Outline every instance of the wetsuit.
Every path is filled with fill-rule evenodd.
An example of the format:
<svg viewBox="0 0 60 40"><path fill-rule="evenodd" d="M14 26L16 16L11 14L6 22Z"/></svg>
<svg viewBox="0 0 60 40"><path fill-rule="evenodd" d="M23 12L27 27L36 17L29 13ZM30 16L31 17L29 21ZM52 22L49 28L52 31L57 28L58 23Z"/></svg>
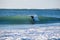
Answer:
<svg viewBox="0 0 60 40"><path fill-rule="evenodd" d="M32 20L32 24L34 24L35 23L34 16L31 16Z"/></svg>

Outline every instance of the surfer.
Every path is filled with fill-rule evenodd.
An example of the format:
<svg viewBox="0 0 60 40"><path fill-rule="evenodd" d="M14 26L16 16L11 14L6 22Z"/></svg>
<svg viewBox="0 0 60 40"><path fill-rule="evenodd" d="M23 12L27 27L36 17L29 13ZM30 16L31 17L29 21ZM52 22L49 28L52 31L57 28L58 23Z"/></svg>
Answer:
<svg viewBox="0 0 60 40"><path fill-rule="evenodd" d="M34 20L34 16L31 16L32 20L32 24L36 23L35 22Z"/></svg>
<svg viewBox="0 0 60 40"><path fill-rule="evenodd" d="M37 15L33 15L35 16L31 16L32 20L33 20L33 24L36 23L38 23L39 19Z"/></svg>

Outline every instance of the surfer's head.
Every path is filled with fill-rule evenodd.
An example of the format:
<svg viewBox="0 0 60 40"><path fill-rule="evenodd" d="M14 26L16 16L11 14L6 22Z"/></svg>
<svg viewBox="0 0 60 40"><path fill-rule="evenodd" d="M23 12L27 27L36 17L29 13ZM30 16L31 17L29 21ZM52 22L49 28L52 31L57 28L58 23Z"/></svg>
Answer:
<svg viewBox="0 0 60 40"><path fill-rule="evenodd" d="M34 18L34 16L31 16L31 18Z"/></svg>

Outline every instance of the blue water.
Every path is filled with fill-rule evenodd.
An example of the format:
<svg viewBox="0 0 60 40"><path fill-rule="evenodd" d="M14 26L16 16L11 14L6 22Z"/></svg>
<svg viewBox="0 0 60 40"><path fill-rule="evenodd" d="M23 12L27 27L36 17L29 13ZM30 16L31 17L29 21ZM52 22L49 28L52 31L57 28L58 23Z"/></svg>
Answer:
<svg viewBox="0 0 60 40"><path fill-rule="evenodd" d="M0 16L9 16L22 15L37 15L41 16L50 17L60 18L60 9L0 9ZM49 26L52 25L56 26L56 23L59 27L60 26L60 22L56 22L54 23L46 23L48 24L45 23L44 25L42 24L38 24L41 25L46 26L49 24ZM35 25L37 24L32 24ZM1 26L0 25L0 27L1 27Z"/></svg>
<svg viewBox="0 0 60 40"><path fill-rule="evenodd" d="M60 40L60 23L59 22L57 23L49 23L45 24L47 23L43 24L0 24L0 40ZM34 14L42 16L53 17L60 18L60 9L0 9L0 16L9 16L22 15L36 15Z"/></svg>
<svg viewBox="0 0 60 40"><path fill-rule="evenodd" d="M54 23L53 25L51 24L46 24L48 25L44 24L38 24L30 25L32 24L28 25L26 24L20 25L0 25L0 40L60 40L60 27L59 23Z"/></svg>
<svg viewBox="0 0 60 40"><path fill-rule="evenodd" d="M20 15L34 15L34 14L42 16L55 17L56 17L60 18L60 9L0 9L0 16L7 16Z"/></svg>

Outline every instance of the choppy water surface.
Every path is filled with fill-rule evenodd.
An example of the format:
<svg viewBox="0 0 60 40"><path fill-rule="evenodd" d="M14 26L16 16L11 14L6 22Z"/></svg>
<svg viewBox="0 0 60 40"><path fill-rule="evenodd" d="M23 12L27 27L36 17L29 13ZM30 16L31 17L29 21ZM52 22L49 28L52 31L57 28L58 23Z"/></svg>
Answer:
<svg viewBox="0 0 60 40"><path fill-rule="evenodd" d="M56 40L60 39L60 28L59 30L60 27L55 27L57 28L54 27L50 28L52 27L46 28L48 27L44 28L33 28L25 29L13 30L0 30L0 40ZM54 28L55 28L55 29L54 30Z"/></svg>
<svg viewBox="0 0 60 40"><path fill-rule="evenodd" d="M54 23L52 24L29 24L15 25L0 25L0 40L60 40L60 23Z"/></svg>

